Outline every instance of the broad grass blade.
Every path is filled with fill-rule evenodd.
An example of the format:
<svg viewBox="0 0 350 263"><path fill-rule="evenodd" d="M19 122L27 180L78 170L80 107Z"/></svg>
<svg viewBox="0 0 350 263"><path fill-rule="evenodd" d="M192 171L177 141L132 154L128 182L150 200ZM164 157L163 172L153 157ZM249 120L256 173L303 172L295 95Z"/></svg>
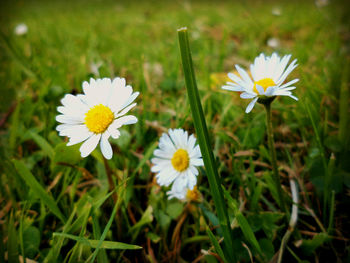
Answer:
<svg viewBox="0 0 350 263"><path fill-rule="evenodd" d="M16 227L15 229L13 214L11 214L8 227L8 238L7 242L8 254L8 262L19 263L19 255L17 239Z"/></svg>
<svg viewBox="0 0 350 263"><path fill-rule="evenodd" d="M120 242L110 241L103 241L99 247L99 248L106 249L122 249L120 250L131 249L133 250L138 249L142 249L142 247L135 245L128 244ZM99 244L100 240L96 240L88 239L82 237L76 236L70 234L62 233L53 233L54 236L60 236L74 240L88 246L92 248L97 248Z"/></svg>
<svg viewBox="0 0 350 263"><path fill-rule="evenodd" d="M216 239L214 235L210 229L208 228L207 227L206 231L211 241L214 246L216 251L221 258L225 263L227 263L227 260L226 260L223 252L219 243Z"/></svg>
<svg viewBox="0 0 350 263"><path fill-rule="evenodd" d="M50 210L53 214L54 214L63 222L67 221L66 220L64 216L61 212L53 198L49 195L25 165L22 161L16 160L11 161L13 162L17 171L22 178L26 183L41 200Z"/></svg>
<svg viewBox="0 0 350 263"><path fill-rule="evenodd" d="M224 240L224 245L225 255L230 262L234 261L234 258L232 244L232 232L230 228L229 220L222 191L220 186L221 184L213 154L208 132L201 104L194 71L188 37L187 28L182 28L178 30L179 42L182 62L189 102L190 102L191 111L197 136L209 182L210 188L215 205L221 227L223 232Z"/></svg>

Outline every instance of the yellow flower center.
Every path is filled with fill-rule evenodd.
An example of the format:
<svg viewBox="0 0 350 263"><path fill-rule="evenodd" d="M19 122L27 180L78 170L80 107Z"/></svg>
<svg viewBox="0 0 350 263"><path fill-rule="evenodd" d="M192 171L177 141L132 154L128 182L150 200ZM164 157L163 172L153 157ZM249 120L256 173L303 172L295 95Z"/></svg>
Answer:
<svg viewBox="0 0 350 263"><path fill-rule="evenodd" d="M90 131L96 134L103 133L113 121L114 119L114 115L112 111L106 106L99 104L90 109L85 115L85 124Z"/></svg>
<svg viewBox="0 0 350 263"><path fill-rule="evenodd" d="M192 201L199 201L201 196L199 190L198 192L197 186L194 186L193 190L188 189L186 196L186 199Z"/></svg>
<svg viewBox="0 0 350 263"><path fill-rule="evenodd" d="M171 160L171 162L175 170L181 172L187 169L189 165L189 156L187 151L183 149L178 149L174 154Z"/></svg>
<svg viewBox="0 0 350 263"><path fill-rule="evenodd" d="M266 78L262 79L258 81L254 82L254 88L253 86L254 93L255 91L258 95L259 94L258 89L257 91L256 85L258 85L262 87L263 87L263 88L266 93L266 89L271 86L275 86L276 85L274 81L270 78Z"/></svg>

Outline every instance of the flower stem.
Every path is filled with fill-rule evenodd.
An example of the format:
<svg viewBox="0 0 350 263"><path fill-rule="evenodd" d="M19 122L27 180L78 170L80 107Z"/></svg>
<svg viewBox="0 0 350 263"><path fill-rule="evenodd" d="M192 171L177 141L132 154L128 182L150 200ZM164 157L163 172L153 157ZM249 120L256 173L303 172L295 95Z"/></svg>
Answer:
<svg viewBox="0 0 350 263"><path fill-rule="evenodd" d="M283 194L282 186L280 181L280 177L278 172L277 163L276 153L274 145L274 139L273 135L272 126L271 115L272 117L271 108L271 101L264 103L264 104L266 111L266 121L268 140L269 148L271 157L271 161L273 170L273 178L277 192L279 201L279 205L281 209L283 212L287 212Z"/></svg>
<svg viewBox="0 0 350 263"><path fill-rule="evenodd" d="M107 160L104 158L103 157L105 169L107 175L109 187L109 191L114 191L116 187L112 175L112 170L111 170ZM113 192L112 197L115 204L117 200L117 196L116 192Z"/></svg>

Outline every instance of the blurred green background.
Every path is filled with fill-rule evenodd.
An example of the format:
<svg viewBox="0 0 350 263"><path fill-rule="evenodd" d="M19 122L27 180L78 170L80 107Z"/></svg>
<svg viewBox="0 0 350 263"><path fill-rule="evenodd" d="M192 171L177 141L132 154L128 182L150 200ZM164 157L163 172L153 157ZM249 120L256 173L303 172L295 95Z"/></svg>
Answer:
<svg viewBox="0 0 350 263"><path fill-rule="evenodd" d="M91 209L91 200L106 197L108 189L106 176L99 151L82 161L76 147L64 147L64 138L59 137L55 129L56 109L65 93L82 93L81 83L91 77L124 77L141 95L137 98L138 105L133 113L140 119L137 125L122 128L122 138L113 141L114 154L110 166L124 176L131 176L119 213L106 239L144 246L144 250L136 252L100 251L98 260L103 263L106 259L130 262L170 262L174 260L215 262L215 256L202 256L201 249L208 250L211 246L204 226L216 226L215 213L204 169L197 183L205 201L191 208L178 235L182 244L174 247L172 236L183 212L184 204L176 200L166 201L165 192L153 183L149 160L159 136L169 128L184 128L194 133L182 71L177 36L177 28L188 26L197 80L208 125L223 184L239 204L244 204L242 210L251 224L260 244L264 249L264 255L253 254L260 263L270 260L279 248L283 227L271 194L268 167L269 161L265 133L265 114L260 104L249 114L243 113L248 101L239 99L239 94L221 90L228 72L234 72L235 63L247 68L260 53L292 54L292 59L297 58L299 65L288 79L299 78L295 94L300 99L297 103L289 98L278 98L273 105L273 117L277 152L285 190L289 192L288 174L296 177L301 189L300 223L285 257L292 262L303 260L311 262L325 258L345 260L349 251L348 213L350 177L348 117L349 113L349 6L347 1L33 1L1 1L0 6L0 139L1 146L0 223L5 249L0 251L0 257L7 257L8 245L12 241L11 251L41 262L51 254L61 250L57 262L84 262L94 250L71 241L60 244L51 234L60 231L70 224L61 221L50 213L13 164L13 159L20 160L53 199L66 218L72 217L71 234L98 238L108 220L112 207L108 201L97 211ZM324 211L322 203L324 188L325 167L331 171L331 188L335 194L335 202ZM234 249L242 262L249 262L249 251L242 247L243 234L236 228L237 245ZM21 23L26 24L28 31L22 35L15 34L15 27ZM76 220L87 217L85 224L80 229ZM131 226L142 218L148 218L135 229ZM336 212L332 221L328 217L332 210ZM328 235L322 234L329 225ZM58 165L61 161L72 166ZM272 215L264 218L266 210ZM336 159L331 165L331 155ZM263 226L258 224L264 221L268 222ZM28 248L22 244L34 244Z"/></svg>

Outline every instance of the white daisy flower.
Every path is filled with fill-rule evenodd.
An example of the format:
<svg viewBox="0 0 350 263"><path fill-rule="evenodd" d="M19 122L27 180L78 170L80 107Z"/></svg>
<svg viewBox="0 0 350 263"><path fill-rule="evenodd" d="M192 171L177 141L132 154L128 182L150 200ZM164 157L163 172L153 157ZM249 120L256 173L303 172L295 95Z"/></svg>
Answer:
<svg viewBox="0 0 350 263"><path fill-rule="evenodd" d="M280 16L282 13L281 9L279 8L281 7L274 7L273 9L272 7L271 13L276 16Z"/></svg>
<svg viewBox="0 0 350 263"><path fill-rule="evenodd" d="M168 197L169 200L174 198L184 201L186 200L186 195L189 189L186 187L182 189L180 190L182 191L177 192L173 189L170 190L165 193L167 193Z"/></svg>
<svg viewBox="0 0 350 263"><path fill-rule="evenodd" d="M28 32L28 28L26 24L22 23L21 23L16 26L14 31L16 35L24 35Z"/></svg>
<svg viewBox="0 0 350 263"><path fill-rule="evenodd" d="M157 173L156 178L159 185L164 186L169 186L173 181L172 191L177 193L181 192L186 188L192 190L196 184L198 172L196 166L203 166L203 162L200 149L198 145L196 145L196 139L194 135L188 136L188 133L182 129L169 129L169 134L163 133L159 141L159 148L154 151L155 158L151 159L154 165L151 169L152 172Z"/></svg>
<svg viewBox="0 0 350 263"><path fill-rule="evenodd" d="M278 38L276 38L272 37L274 38L269 38L267 41L267 45L272 48L278 48L280 46L280 42Z"/></svg>
<svg viewBox="0 0 350 263"><path fill-rule="evenodd" d="M250 112L259 98L263 99L267 97L284 96L288 96L298 101L298 98L292 95L291 90L295 90L296 86L290 86L300 80L298 78L283 84L287 77L297 66L296 59L286 68L287 65L292 55L287 55L281 58L274 52L269 58L262 53L257 57L255 59L254 64L251 64L250 69L253 81L246 71L237 65L235 66L241 77L229 72L228 77L234 82L227 82L227 85L222 87L224 89L234 91L241 92L240 97L244 99L253 99L246 108L246 113Z"/></svg>
<svg viewBox="0 0 350 263"><path fill-rule="evenodd" d="M169 191L167 191L168 198L169 200L175 198L176 198L182 201L195 201L200 202L202 197L200 192L198 191L197 186L194 186L194 187L192 190L188 188L187 187L182 189L180 192L176 192L173 188Z"/></svg>
<svg viewBox="0 0 350 263"><path fill-rule="evenodd" d="M86 157L95 149L99 142L102 153L106 159L111 159L113 154L112 148L108 140L110 136L116 140L120 135L119 128L124 125L133 124L137 122L137 118L132 115L124 115L137 104L133 102L140 92L133 92L132 86L126 85L125 78L116 78L112 80L108 78L100 79L96 79L91 78L90 82L84 81L82 85L84 93L76 95L68 94L61 100L62 105L56 108L61 115L56 116L56 120L62 124L58 125L56 129L60 136L66 136L70 138L67 146L73 145L84 141L80 148L81 156Z"/></svg>

